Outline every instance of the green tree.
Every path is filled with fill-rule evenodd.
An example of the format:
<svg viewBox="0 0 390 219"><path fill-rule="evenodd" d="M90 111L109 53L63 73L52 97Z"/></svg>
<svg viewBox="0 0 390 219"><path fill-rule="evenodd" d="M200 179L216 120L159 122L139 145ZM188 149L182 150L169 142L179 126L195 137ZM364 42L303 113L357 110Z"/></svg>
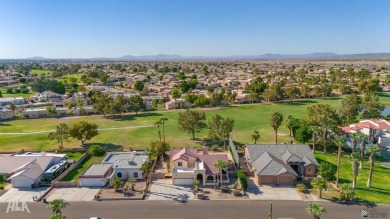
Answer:
<svg viewBox="0 0 390 219"><path fill-rule="evenodd" d="M172 98L176 99L181 97L182 94L180 90L176 89L173 89L172 92Z"/></svg>
<svg viewBox="0 0 390 219"><path fill-rule="evenodd" d="M119 188L123 181L121 178L113 178L111 182L114 187L114 191L117 192L119 191Z"/></svg>
<svg viewBox="0 0 390 219"><path fill-rule="evenodd" d="M9 107L13 113L14 117L15 116L15 112L17 108L15 104L10 104Z"/></svg>
<svg viewBox="0 0 390 219"><path fill-rule="evenodd" d="M334 166L333 164L324 161L322 162L321 162L318 169L318 173L321 177L327 179L325 180L330 181L334 179L334 175L336 174L337 170Z"/></svg>
<svg viewBox="0 0 390 219"><path fill-rule="evenodd" d="M105 151L103 147L99 145L93 145L88 148L88 153L92 156L97 156L99 157L105 155Z"/></svg>
<svg viewBox="0 0 390 219"><path fill-rule="evenodd" d="M69 129L68 125L64 123L60 123L56 128L56 131L54 132L49 133L48 138L51 140L57 140L59 144L60 142L59 149L61 152L64 148L63 142L66 141L68 141L69 135Z"/></svg>
<svg viewBox="0 0 390 219"><path fill-rule="evenodd" d="M315 178L311 181L311 184L314 188L318 189L318 194L319 198L322 198L322 190L327 188L327 182L325 178Z"/></svg>
<svg viewBox="0 0 390 219"><path fill-rule="evenodd" d="M254 142L255 145L260 138L260 135L258 131L256 130L254 130L254 132L251 137L252 137L252 139Z"/></svg>
<svg viewBox="0 0 390 219"><path fill-rule="evenodd" d="M46 207L47 209L51 209L52 211L52 215L55 216L57 215L62 216L62 209L70 205L69 203L62 199L55 199L51 201L50 201Z"/></svg>
<svg viewBox="0 0 390 219"><path fill-rule="evenodd" d="M339 183L340 168L341 162L341 153L343 148L345 148L346 144L346 139L344 137L338 136L337 136L334 141L338 148L338 153L337 158L338 156L337 163L337 168L336 183L336 187L338 187Z"/></svg>
<svg viewBox="0 0 390 219"><path fill-rule="evenodd" d="M161 120L157 121L156 121L154 125L158 128L158 133L159 139L161 142L162 138L161 140L161 134L160 127L162 124Z"/></svg>
<svg viewBox="0 0 390 219"><path fill-rule="evenodd" d="M294 131L294 139L300 143L304 143L309 142L312 137L312 131L310 127L308 125L304 124L300 124L299 128Z"/></svg>
<svg viewBox="0 0 390 219"><path fill-rule="evenodd" d="M137 115L139 111L143 111L146 110L146 105L145 105L143 100L141 96L137 95L135 96L131 96L128 100L128 111L131 111L136 113L136 115Z"/></svg>
<svg viewBox="0 0 390 219"><path fill-rule="evenodd" d="M294 117L290 115L288 115L286 121L286 127L289 131L289 136L293 135L292 134L292 131L294 119Z"/></svg>
<svg viewBox="0 0 390 219"><path fill-rule="evenodd" d="M86 121L79 121L71 126L69 129L69 136L75 139L80 140L83 146L86 140L91 140L91 139L99 134L98 127L98 125L94 123L90 123Z"/></svg>
<svg viewBox="0 0 390 219"><path fill-rule="evenodd" d="M340 114L345 117L347 122L357 118L357 117L362 109L362 98L359 96L355 94L349 94L351 95L347 95L344 99L343 97L342 102L340 110Z"/></svg>
<svg viewBox="0 0 390 219"><path fill-rule="evenodd" d="M134 83L133 88L135 90L141 92L143 90L144 86L143 82L139 80L138 80Z"/></svg>
<svg viewBox="0 0 390 219"><path fill-rule="evenodd" d="M308 207L305 209L308 214L312 214L314 218L315 219L320 219L321 215L324 213L326 213L326 209L320 204L318 203L312 202L310 203L309 203Z"/></svg>
<svg viewBox="0 0 390 219"><path fill-rule="evenodd" d="M161 123L162 123L163 133L163 137L164 143L166 141L165 130L165 124L168 120L168 118L164 117L162 118L160 118Z"/></svg>
<svg viewBox="0 0 390 219"><path fill-rule="evenodd" d="M352 165L352 171L353 179L352 188L356 188L357 179L358 173L358 162L360 158L360 157L359 153L353 152L352 152L349 157Z"/></svg>
<svg viewBox="0 0 390 219"><path fill-rule="evenodd" d="M363 99L363 103L362 101L363 107L363 112L362 117L366 119L370 119L381 118L381 113L384 109L384 105L379 102L379 98L376 94L371 92L368 92L364 94Z"/></svg>
<svg viewBox="0 0 390 219"><path fill-rule="evenodd" d="M380 150L379 146L378 145L374 145L369 147L367 152L370 154L369 159L370 164L370 168L367 183L367 187L370 188L371 186L371 182L373 170L375 162L375 156Z"/></svg>
<svg viewBox="0 0 390 219"><path fill-rule="evenodd" d="M145 192L148 192L149 191L149 187L151 182L151 178L150 175L152 167L152 163L148 161L144 162L141 166L140 171L141 169L144 178L146 182L146 185Z"/></svg>
<svg viewBox="0 0 390 219"><path fill-rule="evenodd" d="M155 156L151 156L153 157L157 157L162 155L167 151L169 150L170 146L168 143L161 141L155 141L150 143L150 147L152 151L155 151ZM151 157L150 159L152 159Z"/></svg>
<svg viewBox="0 0 390 219"><path fill-rule="evenodd" d="M0 98L4 97L3 96L1 90L0 91Z"/></svg>
<svg viewBox="0 0 390 219"><path fill-rule="evenodd" d="M205 122L206 118L206 116L204 112L196 111L187 109L185 112L180 112L179 114L178 121L178 125L180 130L189 134L192 134L192 138L194 141L195 137L195 133L199 133L202 129L206 128L207 126Z"/></svg>
<svg viewBox="0 0 390 219"><path fill-rule="evenodd" d="M311 128L312 134L313 145L312 152L315 153L316 146L317 136L319 135L320 131L320 127L318 126L313 125L309 128Z"/></svg>
<svg viewBox="0 0 390 219"><path fill-rule="evenodd" d="M271 116L270 124L273 129L275 133L275 144L279 143L278 142L277 134L278 130L278 129L282 123L283 119L283 115L282 114L278 112L274 112Z"/></svg>
<svg viewBox="0 0 390 219"><path fill-rule="evenodd" d="M229 135L232 131L234 126L234 120L228 117L223 117L217 114L216 114L208 121L209 137L211 139L219 141L222 141L224 145L224 150L226 150L226 141L229 137Z"/></svg>
<svg viewBox="0 0 390 219"><path fill-rule="evenodd" d="M359 168L363 168L363 164L365 149L366 144L369 139L370 138L366 135L364 134L360 134L359 133L358 138L360 141L360 163Z"/></svg>
<svg viewBox="0 0 390 219"><path fill-rule="evenodd" d="M352 188L351 184L344 184L341 186L340 193L340 199L342 200L351 201L356 197L355 193L355 189L353 188Z"/></svg>
<svg viewBox="0 0 390 219"><path fill-rule="evenodd" d="M214 165L214 167L219 169L219 177L220 175L219 180L221 187L223 183L222 170L226 170L227 167L227 163L222 160L218 160Z"/></svg>
<svg viewBox="0 0 390 219"><path fill-rule="evenodd" d="M47 108L46 106L46 112L50 115L56 115L57 113L56 107L52 106L48 106Z"/></svg>
<svg viewBox="0 0 390 219"><path fill-rule="evenodd" d="M359 134L357 133L349 133L349 137L351 141L351 147L353 152L356 152L357 141L358 137Z"/></svg>

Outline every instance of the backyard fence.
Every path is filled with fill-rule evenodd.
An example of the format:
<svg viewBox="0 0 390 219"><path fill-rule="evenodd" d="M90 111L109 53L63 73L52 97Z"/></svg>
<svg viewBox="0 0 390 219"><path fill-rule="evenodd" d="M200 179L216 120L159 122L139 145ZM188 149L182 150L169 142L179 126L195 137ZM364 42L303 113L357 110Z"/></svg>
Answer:
<svg viewBox="0 0 390 219"><path fill-rule="evenodd" d="M62 180L66 175L74 169L78 167L82 161L83 162L89 155L89 153L87 152L82 156L74 163L68 168L59 176L53 181L53 185L56 182L58 182Z"/></svg>

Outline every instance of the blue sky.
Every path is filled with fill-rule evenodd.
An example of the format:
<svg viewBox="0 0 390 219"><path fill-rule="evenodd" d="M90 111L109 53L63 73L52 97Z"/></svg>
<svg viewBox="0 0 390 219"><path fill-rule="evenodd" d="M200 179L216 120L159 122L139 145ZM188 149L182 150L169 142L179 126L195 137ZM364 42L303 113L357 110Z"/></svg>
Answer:
<svg viewBox="0 0 390 219"><path fill-rule="evenodd" d="M341 54L375 52L390 52L390 0L384 0L282 0L255 1L245 0L159 0L128 0L124 1L116 0L0 0L0 58L24 58L34 56L57 58L114 57L129 55L176 54L186 56L198 55L209 56L251 55L270 53L297 54L316 52L335 52Z"/></svg>

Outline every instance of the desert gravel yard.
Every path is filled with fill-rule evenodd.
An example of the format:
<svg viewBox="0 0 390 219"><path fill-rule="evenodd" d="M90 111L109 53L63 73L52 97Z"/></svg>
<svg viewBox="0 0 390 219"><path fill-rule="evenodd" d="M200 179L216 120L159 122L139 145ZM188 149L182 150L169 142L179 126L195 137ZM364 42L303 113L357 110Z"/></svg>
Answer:
<svg viewBox="0 0 390 219"><path fill-rule="evenodd" d="M53 189L50 193L47 198L47 201L51 201L55 199L64 199L64 200L69 202L84 201L90 201L94 199L94 197L99 190L99 188L89 188L84 187L80 188L63 188Z"/></svg>

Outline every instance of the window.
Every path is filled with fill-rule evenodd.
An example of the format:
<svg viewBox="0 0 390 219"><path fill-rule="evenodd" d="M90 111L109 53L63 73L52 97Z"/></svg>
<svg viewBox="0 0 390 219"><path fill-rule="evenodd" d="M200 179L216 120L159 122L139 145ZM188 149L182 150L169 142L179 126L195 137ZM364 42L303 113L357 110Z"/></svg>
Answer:
<svg viewBox="0 0 390 219"><path fill-rule="evenodd" d="M134 172L133 175L134 178L138 178L138 172Z"/></svg>
<svg viewBox="0 0 390 219"><path fill-rule="evenodd" d="M178 166L180 167L183 166L182 162L178 162Z"/></svg>

